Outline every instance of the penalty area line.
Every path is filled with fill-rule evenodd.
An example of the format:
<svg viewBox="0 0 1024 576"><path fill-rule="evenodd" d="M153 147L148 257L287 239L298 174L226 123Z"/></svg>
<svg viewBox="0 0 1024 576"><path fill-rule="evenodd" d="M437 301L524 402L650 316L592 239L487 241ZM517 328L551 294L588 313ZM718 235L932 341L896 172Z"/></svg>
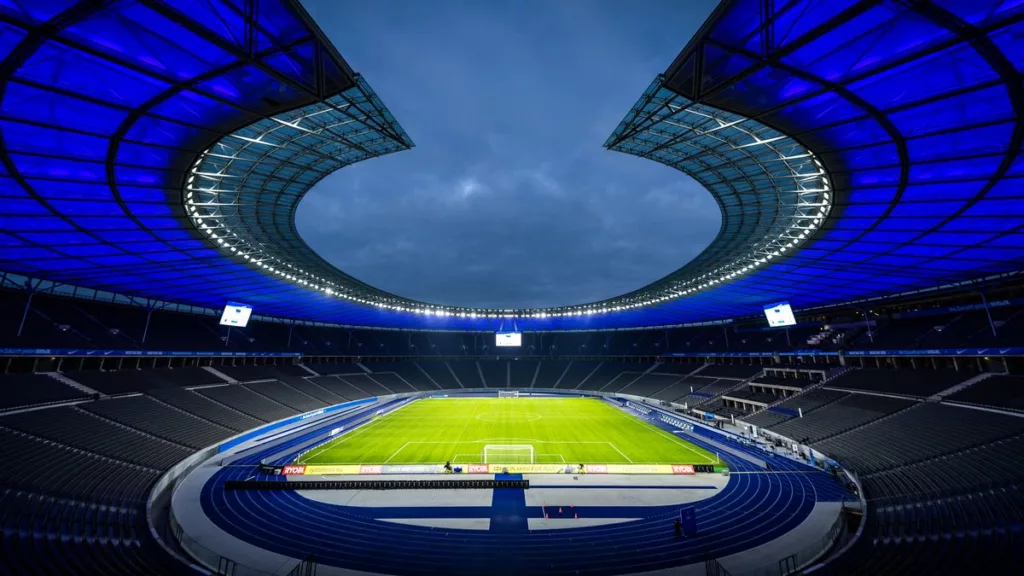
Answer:
<svg viewBox="0 0 1024 576"><path fill-rule="evenodd" d="M614 443L610 442L605 442L629 462L633 464L633 460L631 459L624 453L619 449L617 447Z"/></svg>

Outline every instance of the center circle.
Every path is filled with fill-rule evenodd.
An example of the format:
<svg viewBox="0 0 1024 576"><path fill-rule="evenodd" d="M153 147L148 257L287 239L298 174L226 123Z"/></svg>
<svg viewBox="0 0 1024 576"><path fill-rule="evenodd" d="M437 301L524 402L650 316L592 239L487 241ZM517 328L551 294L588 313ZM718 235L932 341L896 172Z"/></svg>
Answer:
<svg viewBox="0 0 1024 576"><path fill-rule="evenodd" d="M489 422L504 423L515 423L530 422L538 420L542 418L541 414L529 413L510 413L508 414L500 412L483 412L476 415L476 419Z"/></svg>

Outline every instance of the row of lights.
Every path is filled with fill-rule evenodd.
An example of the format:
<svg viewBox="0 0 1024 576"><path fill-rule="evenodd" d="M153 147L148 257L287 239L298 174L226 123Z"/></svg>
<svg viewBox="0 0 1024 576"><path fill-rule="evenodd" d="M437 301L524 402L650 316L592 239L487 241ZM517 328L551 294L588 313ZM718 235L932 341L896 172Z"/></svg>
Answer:
<svg viewBox="0 0 1024 576"><path fill-rule="evenodd" d="M207 149L196 161L187 180L185 198L186 208L196 227L231 254L280 278L317 291L325 295L387 310L437 317L480 318L535 318L580 317L619 312L651 306L692 294L740 277L757 269L800 243L827 218L830 205L830 186L820 160L812 159L820 171L814 176L821 176L822 201L818 213L803 227L793 225L777 238L781 241L790 240L776 249L761 256L749 256L684 283L686 289L679 285L666 289L641 301L612 305L605 303L535 311L498 310L455 308L432 305L413 305L404 300L392 299L370 299L347 291L337 284L293 266L252 246L248 241L229 229L208 226L199 210L194 193L218 194L216 187L202 188L196 183L197 178L219 182L224 173L204 173L200 171L201 164L211 150ZM799 234L790 233L799 228Z"/></svg>

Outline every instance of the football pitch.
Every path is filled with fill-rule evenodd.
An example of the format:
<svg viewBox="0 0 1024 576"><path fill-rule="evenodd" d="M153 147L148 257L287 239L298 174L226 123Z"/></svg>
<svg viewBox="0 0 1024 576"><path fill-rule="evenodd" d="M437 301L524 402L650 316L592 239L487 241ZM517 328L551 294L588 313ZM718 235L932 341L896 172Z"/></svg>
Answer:
<svg viewBox="0 0 1024 576"><path fill-rule="evenodd" d="M715 455L602 400L590 398L428 398L419 400L378 418L300 456L298 464L438 464L450 461L454 464L494 463L575 464L718 464Z"/></svg>

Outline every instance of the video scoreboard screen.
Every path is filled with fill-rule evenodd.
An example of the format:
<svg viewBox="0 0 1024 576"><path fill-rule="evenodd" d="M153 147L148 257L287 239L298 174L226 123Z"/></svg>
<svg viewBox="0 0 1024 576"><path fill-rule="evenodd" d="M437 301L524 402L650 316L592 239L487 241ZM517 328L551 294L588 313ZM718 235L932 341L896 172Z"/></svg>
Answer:
<svg viewBox="0 0 1024 576"><path fill-rule="evenodd" d="M764 312L768 322L771 327L778 327L795 325L796 321L791 307L787 301L764 306Z"/></svg>
<svg viewBox="0 0 1024 576"><path fill-rule="evenodd" d="M518 332L498 332L496 335L496 347L521 347L522 334Z"/></svg>
<svg viewBox="0 0 1024 576"><path fill-rule="evenodd" d="M234 302L228 302L223 311L220 320L220 325L236 327L246 327L252 312L252 307L248 305Z"/></svg>

